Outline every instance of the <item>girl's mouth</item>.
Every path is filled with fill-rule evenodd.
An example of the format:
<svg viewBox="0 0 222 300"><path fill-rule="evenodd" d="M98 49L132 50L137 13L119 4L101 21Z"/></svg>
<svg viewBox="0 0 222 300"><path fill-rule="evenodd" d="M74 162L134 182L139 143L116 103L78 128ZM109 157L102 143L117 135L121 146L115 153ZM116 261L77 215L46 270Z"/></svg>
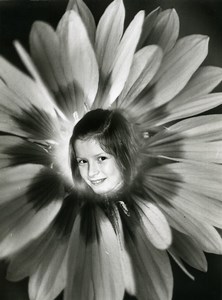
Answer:
<svg viewBox="0 0 222 300"><path fill-rule="evenodd" d="M95 185L95 186L100 184L104 182L106 178L102 179L94 180L90 180L91 184Z"/></svg>

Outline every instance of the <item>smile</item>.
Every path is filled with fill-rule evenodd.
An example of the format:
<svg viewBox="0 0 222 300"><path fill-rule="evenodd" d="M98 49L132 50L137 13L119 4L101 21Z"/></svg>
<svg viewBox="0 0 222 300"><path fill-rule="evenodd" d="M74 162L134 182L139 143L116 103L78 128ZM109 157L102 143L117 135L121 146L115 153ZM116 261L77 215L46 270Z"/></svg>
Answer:
<svg viewBox="0 0 222 300"><path fill-rule="evenodd" d="M98 185L104 182L105 181L105 177L104 179L93 180L89 181L92 182L90 183L94 185Z"/></svg>

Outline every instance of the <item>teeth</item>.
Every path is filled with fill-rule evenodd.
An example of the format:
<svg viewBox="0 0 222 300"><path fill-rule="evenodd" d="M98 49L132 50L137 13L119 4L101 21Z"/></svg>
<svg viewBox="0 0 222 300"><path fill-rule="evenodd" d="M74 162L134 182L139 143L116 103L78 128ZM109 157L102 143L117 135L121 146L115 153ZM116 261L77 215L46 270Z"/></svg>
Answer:
<svg viewBox="0 0 222 300"><path fill-rule="evenodd" d="M95 185L99 184L104 181L104 179L99 179L101 180L90 181L93 182L91 183Z"/></svg>

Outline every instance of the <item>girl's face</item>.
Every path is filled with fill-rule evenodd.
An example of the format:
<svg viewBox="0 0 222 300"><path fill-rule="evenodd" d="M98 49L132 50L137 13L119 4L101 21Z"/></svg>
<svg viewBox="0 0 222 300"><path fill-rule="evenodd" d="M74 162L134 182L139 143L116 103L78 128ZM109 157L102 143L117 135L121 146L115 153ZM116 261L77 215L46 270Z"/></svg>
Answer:
<svg viewBox="0 0 222 300"><path fill-rule="evenodd" d="M90 139L88 140L77 140L75 143L75 150L79 169L81 176L86 183L92 188L95 193L100 194L107 194L115 191L119 189L123 184L122 175L119 168L113 155L107 153L101 148L99 143L94 139Z"/></svg>

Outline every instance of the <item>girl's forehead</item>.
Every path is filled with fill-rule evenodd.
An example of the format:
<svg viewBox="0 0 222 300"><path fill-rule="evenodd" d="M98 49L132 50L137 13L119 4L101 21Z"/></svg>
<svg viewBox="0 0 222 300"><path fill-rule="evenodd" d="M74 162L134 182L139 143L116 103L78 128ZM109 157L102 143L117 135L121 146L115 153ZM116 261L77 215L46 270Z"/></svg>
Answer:
<svg viewBox="0 0 222 300"><path fill-rule="evenodd" d="M91 157L96 156L103 153L106 153L101 147L99 143L96 139L89 139L85 140L77 139L74 145L75 150L77 158L78 157Z"/></svg>

